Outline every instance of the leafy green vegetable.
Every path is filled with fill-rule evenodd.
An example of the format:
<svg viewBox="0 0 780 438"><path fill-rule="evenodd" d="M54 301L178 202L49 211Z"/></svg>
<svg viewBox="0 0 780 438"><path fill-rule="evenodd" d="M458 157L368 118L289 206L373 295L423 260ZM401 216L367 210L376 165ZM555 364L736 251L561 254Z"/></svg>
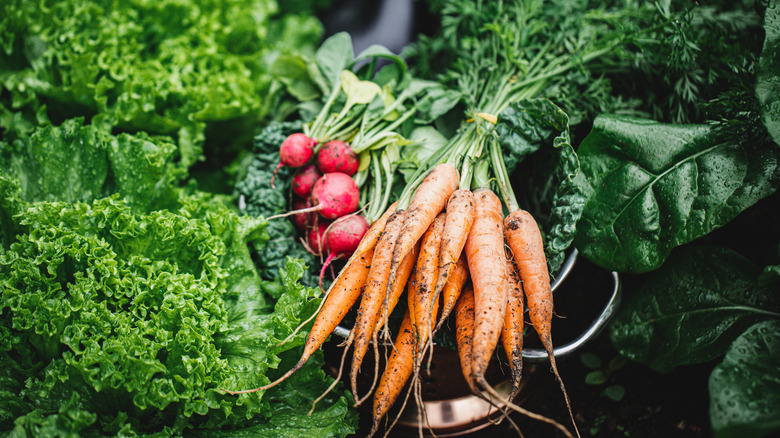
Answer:
<svg viewBox="0 0 780 438"><path fill-rule="evenodd" d="M708 246L686 246L673 253L663 266L648 276L642 287L627 297L609 328L613 344L623 356L646 364L657 371L668 371L679 365L705 362L723 354L734 339L754 323L770 318L780 318L780 298L768 288L757 285L760 269L737 253L724 248Z"/></svg>
<svg viewBox="0 0 780 438"><path fill-rule="evenodd" d="M543 155L554 155L551 159L535 159L519 173L523 178L514 184L520 188L519 200L527 200L522 207L530 211L542 228L545 242L545 251L550 272L556 273L563 262L564 252L570 247L575 235L575 225L582 212L584 200L579 188L573 183L573 179L580 171L577 155L572 146L569 133L568 116L548 99L532 99L518 102L499 114L496 131L508 172L512 172L526 156L534 154L544 145L553 145Z"/></svg>
<svg viewBox="0 0 780 438"><path fill-rule="evenodd" d="M776 144L780 145L780 85L778 85L777 76L780 69L780 5L776 2L768 2L765 12L764 26L765 38L762 52L760 57L758 74L756 86L756 93L762 109L762 117L763 121Z"/></svg>
<svg viewBox="0 0 780 438"><path fill-rule="evenodd" d="M289 211L288 195L290 191L290 179L293 171L286 167L279 169L274 189L270 185L271 178L279 158L278 147L288 135L300 129L300 123L286 122L273 122L258 133L255 138L253 159L245 175L236 185L236 193L240 198L239 207L242 212L255 217L268 217ZM305 249L298 240L296 231L291 221L285 217L269 221L266 230L269 236L269 244L256 249L255 261L265 280L274 280L280 268L284 267L287 256L301 260L308 266L314 266L317 259ZM313 272L304 272L302 283L313 287L318 284L318 275ZM274 297L278 295L279 288L277 292L269 291Z"/></svg>
<svg viewBox="0 0 780 438"><path fill-rule="evenodd" d="M709 125L669 125L641 119L610 115L596 118L592 132L581 142L578 152L582 168L582 177L576 180L586 197L586 205L577 227L576 246L585 256L605 268L625 272L647 272L660 266L674 247L690 242L725 224L760 199L774 192L780 182L780 158L775 149L760 136L736 137Z"/></svg>
<svg viewBox="0 0 780 438"><path fill-rule="evenodd" d="M5 95L3 106L12 111L23 109L32 115L42 109L54 121L84 116L97 126L175 136L182 165L187 168L201 158L206 128L215 122L245 120L254 124L270 115L282 89L273 85L275 80L269 71L270 60L281 54L312 52L321 35L322 27L315 17L289 15L282 19L276 16L278 9L274 0L208 1L203 2L170 0L153 2L61 1L45 6L21 0L11 0L0 5L0 33L3 43L0 52L0 85Z"/></svg>
<svg viewBox="0 0 780 438"><path fill-rule="evenodd" d="M709 386L711 397L710 412L715 438L754 436L763 436L780 429L780 384L776 378L780 373L780 319L754 324L735 340L727 351L723 361L717 365L710 376Z"/></svg>

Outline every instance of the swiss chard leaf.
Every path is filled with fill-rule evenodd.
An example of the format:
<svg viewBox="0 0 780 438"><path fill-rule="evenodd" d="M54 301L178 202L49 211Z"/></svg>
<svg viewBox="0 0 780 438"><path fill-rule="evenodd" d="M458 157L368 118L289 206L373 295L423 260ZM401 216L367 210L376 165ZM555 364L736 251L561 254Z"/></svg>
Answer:
<svg viewBox="0 0 780 438"><path fill-rule="evenodd" d="M727 223L743 210L775 191L780 181L780 158L773 146L751 138L737 138L709 125L673 125L617 115L606 115L595 118L593 129L583 141L578 150L583 173L575 180L586 196L586 204L577 228L575 244L584 256L605 268L625 272L642 273L658 268L674 247L690 242Z"/></svg>
<svg viewBox="0 0 780 438"><path fill-rule="evenodd" d="M764 22L765 38L763 49L759 61L759 69L756 81L756 94L761 105L762 119L769 133L776 143L780 146L780 82L779 77L780 73L780 4L774 0L767 3Z"/></svg>
<svg viewBox="0 0 780 438"><path fill-rule="evenodd" d="M545 252L550 273L556 273L563 262L565 252L572 244L575 234L575 225L581 216L584 200L580 189L572 180L580 171L580 164L570 140L568 115L548 99L531 99L518 102L499 114L496 132L503 150L507 171L512 172L530 155L534 155L534 159L529 159L529 165L518 171L518 197L522 208L530 211L543 228L545 243Z"/></svg>
<svg viewBox="0 0 780 438"><path fill-rule="evenodd" d="M706 362L724 353L734 339L753 323L770 318L780 318L780 297L768 288L758 286L757 280L761 270L739 254L725 248L706 246L688 246L677 249L658 271L650 273L640 289L626 298L610 327L612 343L623 356L646 364L657 371L667 371L679 365Z"/></svg>
<svg viewBox="0 0 780 438"><path fill-rule="evenodd" d="M721 363L716 366L709 378L710 406L710 418L716 438L733 438L749 436L762 436L780 430L780 364L780 319L754 324L733 342Z"/></svg>

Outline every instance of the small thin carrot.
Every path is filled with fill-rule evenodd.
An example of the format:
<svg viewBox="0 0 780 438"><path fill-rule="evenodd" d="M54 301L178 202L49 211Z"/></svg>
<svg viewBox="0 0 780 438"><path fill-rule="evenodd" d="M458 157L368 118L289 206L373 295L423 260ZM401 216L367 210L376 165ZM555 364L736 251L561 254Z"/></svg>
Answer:
<svg viewBox="0 0 780 438"><path fill-rule="evenodd" d="M416 335L418 353L426 347L432 328L434 315L432 317L433 297L437 278L439 253L446 214L441 213L434 220L421 239L420 251L415 268L415 280L407 296L409 309L413 330Z"/></svg>
<svg viewBox="0 0 780 438"><path fill-rule="evenodd" d="M530 213L520 209L512 212L505 219L505 230L507 243L511 250L523 287L529 310L529 318L547 353L554 373L559 382L576 433L579 434L571 408L571 404L562 379L557 369L553 347L551 328L553 312L553 300L550 282L550 278L540 230L536 222Z"/></svg>
<svg viewBox="0 0 780 438"><path fill-rule="evenodd" d="M354 349L352 361L350 367L350 379L351 387L355 400L359 400L357 393L357 376L371 340L375 332L375 328L382 313L383 306L387 301L387 297L390 262L397 237L402 225L406 211L398 210L388 218L384 231L376 246L371 266L356 317L356 321L352 331L354 335Z"/></svg>
<svg viewBox="0 0 780 438"><path fill-rule="evenodd" d="M465 189L459 189L454 191L448 200L446 208L446 217L439 255L438 274L434 298L438 298L442 291L448 283L450 275L457 269L457 264L463 253L464 246L476 214L474 195L472 191Z"/></svg>
<svg viewBox="0 0 780 438"><path fill-rule="evenodd" d="M463 289L456 303L455 308L456 339L457 349L463 375L467 383L474 393L478 392L473 378L472 357L472 343L474 332L474 322L475 318L474 297L472 286L466 285Z"/></svg>
<svg viewBox="0 0 780 438"><path fill-rule="evenodd" d="M459 180L458 170L450 164L444 163L434 167L424 179L416 190L406 210L406 216L402 230L399 234L392 258L390 270L390 282L388 286L388 290L394 287L395 277L398 267L403 259L430 226L434 219L444 208L451 194L458 188Z"/></svg>
<svg viewBox="0 0 780 438"><path fill-rule="evenodd" d="M375 434L382 419L394 404L413 371L414 367L415 336L413 332L409 311L407 310L403 319L390 356L386 363L386 367L379 384L374 394L373 407L373 424L369 437Z"/></svg>
<svg viewBox="0 0 780 438"><path fill-rule="evenodd" d="M337 280L332 284L320 309L306 340L301 358L291 369L278 379L268 385L248 390L234 391L224 390L230 394L239 394L259 391L268 389L282 382L302 367L311 356L324 342L342 320L351 307L357 302L367 278L372 262L374 252L373 248L365 252L352 263L347 266Z"/></svg>
<svg viewBox="0 0 780 438"><path fill-rule="evenodd" d="M383 308L381 318L376 324L375 335L382 329L387 327L388 318L395 308L403 292L407 287L408 281L413 275L414 268L420 251L420 242L418 242L413 249L407 255L402 262L397 273L398 280L387 298L387 303Z"/></svg>
<svg viewBox="0 0 780 438"><path fill-rule="evenodd" d="M509 292L507 306L504 323L501 334L501 339L502 345L510 365L512 386L508 399L513 400L519 390L522 373L522 356L524 325L524 301L522 284L516 271L510 253L506 259L509 282Z"/></svg>
<svg viewBox="0 0 780 438"><path fill-rule="evenodd" d="M453 271L449 275L444 286L441 291L442 301L442 310L441 315L434 331L435 334L441 327L449 316L455 305L460 295L465 284L469 278L468 268L465 253L461 253Z"/></svg>
<svg viewBox="0 0 780 438"><path fill-rule="evenodd" d="M484 187L474 191L476 202L476 216L465 246L465 251L474 292L475 304L475 327L472 351L472 365L475 384L486 387L485 375L488 365L498 343L506 309L508 292L504 245L503 214L500 200L496 194Z"/></svg>

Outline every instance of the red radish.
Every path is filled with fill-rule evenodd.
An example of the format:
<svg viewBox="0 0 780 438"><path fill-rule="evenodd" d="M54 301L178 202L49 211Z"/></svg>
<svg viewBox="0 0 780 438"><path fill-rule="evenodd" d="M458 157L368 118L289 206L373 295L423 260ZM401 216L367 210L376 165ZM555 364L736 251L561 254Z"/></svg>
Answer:
<svg viewBox="0 0 780 438"><path fill-rule="evenodd" d="M317 181L312 189L311 200L313 205L312 209L319 211L320 216L332 220L356 211L359 204L360 194L355 182L349 175L342 173L335 172L325 174Z"/></svg>
<svg viewBox="0 0 780 438"><path fill-rule="evenodd" d="M268 217L267 220L279 218L302 213L319 212L320 216L326 219L331 220L347 215L356 211L360 200L360 192L354 180L350 176L343 173L335 172L323 175L314 185L312 189L311 200L312 206L307 208L300 209L281 214Z"/></svg>
<svg viewBox="0 0 780 438"><path fill-rule="evenodd" d="M340 140L331 140L320 147L316 155L315 159L317 166L323 173L338 172L344 173L351 176L357 172L359 164L358 156L353 151L350 145Z"/></svg>
<svg viewBox="0 0 780 438"><path fill-rule="evenodd" d="M325 245L324 248L328 254L320 273L320 287L322 287L322 280L325 271L333 259L345 259L350 257L356 249L369 228L369 224L365 217L357 214L353 214L341 217L332 222L325 232L324 241Z"/></svg>
<svg viewBox="0 0 780 438"><path fill-rule="evenodd" d="M313 213L298 213L293 215L291 220L296 228L301 231L304 231L308 229L310 224L312 224L313 220ZM292 206L293 210L305 209L312 206L311 205L309 198L302 198L296 197L293 199Z"/></svg>
<svg viewBox="0 0 780 438"><path fill-rule="evenodd" d="M325 240L326 238L325 233L332 222L324 220L318 220L316 226L311 227L307 234L307 238L306 240L309 251L316 255L321 255L322 251L325 246Z"/></svg>
<svg viewBox="0 0 780 438"><path fill-rule="evenodd" d="M275 189L274 184L275 177L279 169L285 165L294 168L301 167L310 160L314 153L315 140L301 133L295 133L288 136L282 143L280 147L280 161L273 173L271 181L271 187Z"/></svg>
<svg viewBox="0 0 780 438"><path fill-rule="evenodd" d="M313 185L323 175L315 165L310 164L302 167L293 175L291 184L292 190L294 193L301 197L306 198L310 196Z"/></svg>

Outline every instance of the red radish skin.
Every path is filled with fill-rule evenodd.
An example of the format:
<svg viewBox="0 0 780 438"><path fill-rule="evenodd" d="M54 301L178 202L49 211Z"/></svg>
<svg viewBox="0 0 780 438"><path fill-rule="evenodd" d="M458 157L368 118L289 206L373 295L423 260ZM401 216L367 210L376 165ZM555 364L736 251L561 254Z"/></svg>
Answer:
<svg viewBox="0 0 780 438"><path fill-rule="evenodd" d="M307 235L306 243L310 252L315 255L321 255L322 251L325 246L325 235L326 231L332 222L324 220L318 220L316 226L311 227Z"/></svg>
<svg viewBox="0 0 780 438"><path fill-rule="evenodd" d="M359 165L359 160L349 144L339 140L331 140L320 147L317 152L315 160L318 168L322 173L340 172L352 176L357 172Z"/></svg>
<svg viewBox="0 0 780 438"><path fill-rule="evenodd" d="M287 137L282 143L280 147L280 161L273 173L271 181L271 187L275 189L274 182L275 178L278 171L281 167L286 166L295 168L303 166L311 159L314 154L314 147L317 141L301 133L294 133Z"/></svg>
<svg viewBox="0 0 780 438"><path fill-rule="evenodd" d="M334 220L338 218L355 212L359 206L360 198L360 192L354 180L350 176L343 173L335 172L325 174L317 181L312 189L311 202L312 206L307 208L299 209L268 217L267 220L271 220L283 217L300 214L318 212L320 216L328 220Z"/></svg>
<svg viewBox="0 0 780 438"><path fill-rule="evenodd" d="M297 195L303 198L307 198L310 196L312 187L316 182L323 175L315 165L310 164L299 168L292 177L291 184L292 191Z"/></svg>
<svg viewBox="0 0 780 438"><path fill-rule="evenodd" d="M349 175L337 172L325 174L317 181L312 189L311 201L313 206L311 208L318 211L320 215L326 219L333 220L356 211L359 204L360 194L355 182Z"/></svg>
<svg viewBox="0 0 780 438"><path fill-rule="evenodd" d="M314 217L313 213L298 213L293 215L291 219L294 225L298 230L303 232L307 230L313 222ZM292 206L293 210L297 210L304 209L311 207L310 199L306 198L299 198L297 197L293 199Z"/></svg>
<svg viewBox="0 0 780 438"><path fill-rule="evenodd" d="M369 223L363 216L356 214L353 214L337 218L327 229L324 236L325 250L328 255L322 267L319 280L322 288L322 280L326 269L334 259L346 259L350 257L357 248L369 228Z"/></svg>

